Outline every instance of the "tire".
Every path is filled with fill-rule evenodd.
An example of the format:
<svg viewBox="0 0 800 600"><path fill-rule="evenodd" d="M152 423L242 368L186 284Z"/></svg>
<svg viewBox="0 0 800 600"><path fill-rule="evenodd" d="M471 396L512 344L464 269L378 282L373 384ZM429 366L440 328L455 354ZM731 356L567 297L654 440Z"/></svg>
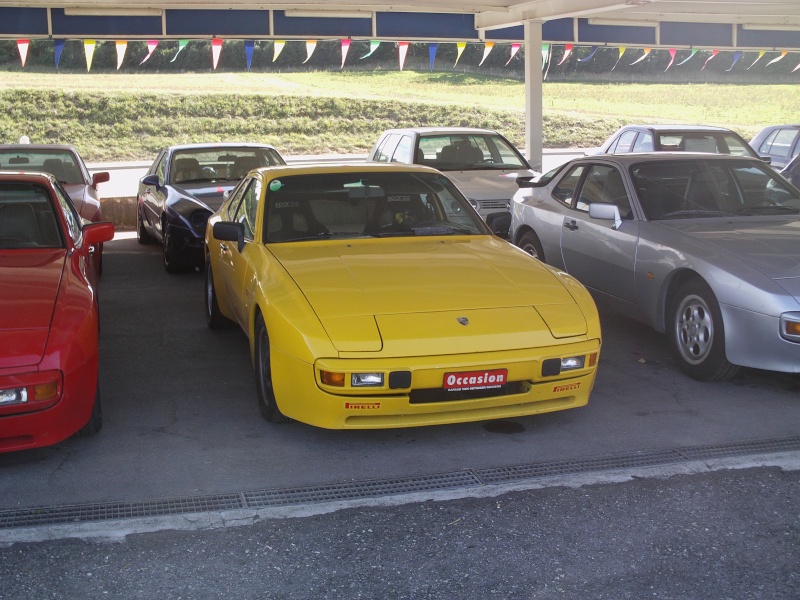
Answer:
<svg viewBox="0 0 800 600"><path fill-rule="evenodd" d="M136 230L138 243L142 245L147 245L152 244L155 240L149 233L144 225L143 220L140 209L137 207Z"/></svg>
<svg viewBox="0 0 800 600"><path fill-rule="evenodd" d="M263 417L268 421L274 423L285 423L289 420L278 408L275 398L272 383L269 341L263 317L258 315L255 326L255 362L256 380L259 408Z"/></svg>
<svg viewBox="0 0 800 600"><path fill-rule="evenodd" d="M84 437L91 436L99 432L102 427L103 418L102 417L102 408L100 398L99 382L98 382L91 415L88 422L78 431L76 435Z"/></svg>
<svg viewBox="0 0 800 600"><path fill-rule="evenodd" d="M540 241L536 234L532 231L527 231L520 239L517 245L528 254L544 263L545 259Z"/></svg>
<svg viewBox="0 0 800 600"><path fill-rule="evenodd" d="M212 269L209 255L206 256L205 277L205 291L204 298L206 322L210 329L218 329L226 327L230 325L231 321L220 312L217 299L212 273Z"/></svg>
<svg viewBox="0 0 800 600"><path fill-rule="evenodd" d="M670 305L668 329L672 354L680 369L691 378L701 381L716 381L728 379L738 371L739 367L730 363L726 358L724 325L719 305L710 287L701 279L693 279L682 284L673 297Z"/></svg>
<svg viewBox="0 0 800 600"><path fill-rule="evenodd" d="M187 270L186 266L180 261L176 254L168 226L164 225L162 228L163 242L162 246L163 250L163 262L165 270L169 273L172 274L184 272Z"/></svg>

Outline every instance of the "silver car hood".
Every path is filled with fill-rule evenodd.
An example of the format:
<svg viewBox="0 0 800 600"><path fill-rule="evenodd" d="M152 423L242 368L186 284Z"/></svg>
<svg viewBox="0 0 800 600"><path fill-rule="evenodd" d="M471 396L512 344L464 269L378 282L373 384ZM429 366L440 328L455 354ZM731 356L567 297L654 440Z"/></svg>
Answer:
<svg viewBox="0 0 800 600"><path fill-rule="evenodd" d="M468 199L477 200L510 200L519 187L516 182L517 175L535 176L537 172L527 169L518 168L505 170L461 170L444 171L447 176L454 182L459 189Z"/></svg>
<svg viewBox="0 0 800 600"><path fill-rule="evenodd" d="M800 220L795 216L783 218L771 217L741 219L737 218L729 219L720 218L677 221L659 221L662 225L698 239L721 249L735 256L774 279L800 278Z"/></svg>

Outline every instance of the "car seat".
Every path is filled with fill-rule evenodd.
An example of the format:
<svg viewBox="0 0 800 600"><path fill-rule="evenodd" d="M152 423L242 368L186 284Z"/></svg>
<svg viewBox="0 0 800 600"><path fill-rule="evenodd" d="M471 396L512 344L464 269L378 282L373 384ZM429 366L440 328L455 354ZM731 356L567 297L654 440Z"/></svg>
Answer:
<svg viewBox="0 0 800 600"><path fill-rule="evenodd" d="M58 181L63 183L67 181L66 173L64 167L64 163L59 159L46 159L43 163L42 170L53 175Z"/></svg>
<svg viewBox="0 0 800 600"><path fill-rule="evenodd" d="M179 183L189 181L197 178L200 171L200 168L198 160L194 158L177 158L173 164L173 172L172 181L175 183Z"/></svg>
<svg viewBox="0 0 800 600"><path fill-rule="evenodd" d="M247 175L252 170L260 166L258 159L253 156L242 156L235 159L230 170L230 178L241 179Z"/></svg>

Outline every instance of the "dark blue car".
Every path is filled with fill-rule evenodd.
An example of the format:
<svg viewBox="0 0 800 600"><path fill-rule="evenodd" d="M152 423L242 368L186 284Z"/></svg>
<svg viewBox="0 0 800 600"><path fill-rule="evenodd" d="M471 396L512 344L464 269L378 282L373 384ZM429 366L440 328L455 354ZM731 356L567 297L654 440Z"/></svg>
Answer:
<svg viewBox="0 0 800 600"><path fill-rule="evenodd" d="M226 193L236 186L250 170L260 167L286 164L279 152L271 145L238 143L176 145L163 149L139 183L137 199L137 240L142 244L157 242L162 244L164 268L171 273L183 271L203 266L204 262L203 246L206 223L209 216L219 208Z"/></svg>

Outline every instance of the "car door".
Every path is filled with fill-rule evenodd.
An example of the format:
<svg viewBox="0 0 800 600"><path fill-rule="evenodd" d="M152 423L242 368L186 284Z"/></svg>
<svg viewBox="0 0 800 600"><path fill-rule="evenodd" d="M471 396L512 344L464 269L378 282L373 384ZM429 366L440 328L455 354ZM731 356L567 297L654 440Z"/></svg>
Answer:
<svg viewBox="0 0 800 600"><path fill-rule="evenodd" d="M141 193L143 209L142 218L146 220L154 230L161 232L161 221L160 217L164 206L166 191L165 187L166 181L166 165L168 156L166 152L162 153L148 173L148 175L158 175L159 186L148 185L144 185Z"/></svg>
<svg viewBox="0 0 800 600"><path fill-rule="evenodd" d="M234 193L231 203L231 221L242 224L244 235L244 245L241 252L235 242L221 242L220 247L220 273L227 298L235 318L246 331L248 327L248 316L254 299L250 293L253 286L248 286L248 280L253 277L253 271L249 267L248 254L252 251L256 227L257 210L261 189L261 179L257 176L244 180Z"/></svg>
<svg viewBox="0 0 800 600"><path fill-rule="evenodd" d="M634 216L623 174L614 165L592 164L586 169L572 202L571 209L564 217L561 237L562 257L567 272L574 276L586 286L619 299L631 302L635 301L634 275L639 226L639 222ZM618 229L613 221L594 219L589 216L589 206L596 202L613 203L619 208L622 222Z"/></svg>

